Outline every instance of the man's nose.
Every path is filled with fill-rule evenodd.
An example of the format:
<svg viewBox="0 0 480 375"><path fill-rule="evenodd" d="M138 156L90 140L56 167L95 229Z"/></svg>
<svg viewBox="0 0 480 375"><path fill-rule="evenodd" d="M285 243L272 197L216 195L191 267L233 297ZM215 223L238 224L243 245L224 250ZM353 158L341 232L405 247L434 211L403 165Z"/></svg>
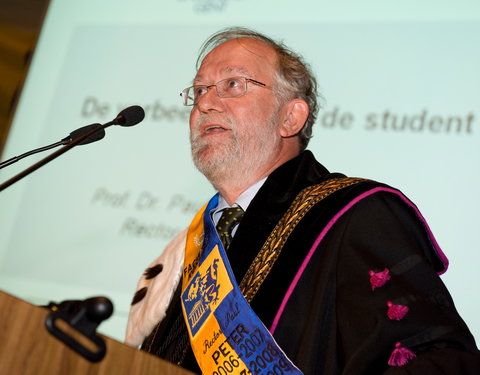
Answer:
<svg viewBox="0 0 480 375"><path fill-rule="evenodd" d="M219 110L221 106L221 98L218 96L215 85L210 85L212 86L207 87L207 92L199 98L196 104L199 110L203 112L207 112L211 110Z"/></svg>

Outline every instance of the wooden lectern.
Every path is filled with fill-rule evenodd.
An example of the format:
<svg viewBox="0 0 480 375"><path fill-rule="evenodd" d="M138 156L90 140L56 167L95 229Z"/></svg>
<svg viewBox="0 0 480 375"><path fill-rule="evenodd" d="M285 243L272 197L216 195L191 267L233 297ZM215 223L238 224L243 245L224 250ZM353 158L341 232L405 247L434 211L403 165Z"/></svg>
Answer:
<svg viewBox="0 0 480 375"><path fill-rule="evenodd" d="M0 291L0 374L19 375L75 375L80 374L97 375L119 375L124 374L147 375L151 374L160 375L187 375L192 373L149 354L132 348L108 337L102 336L105 341L107 350L104 358L99 362L93 363L85 359L49 333L45 326L45 320L50 311L30 304Z"/></svg>

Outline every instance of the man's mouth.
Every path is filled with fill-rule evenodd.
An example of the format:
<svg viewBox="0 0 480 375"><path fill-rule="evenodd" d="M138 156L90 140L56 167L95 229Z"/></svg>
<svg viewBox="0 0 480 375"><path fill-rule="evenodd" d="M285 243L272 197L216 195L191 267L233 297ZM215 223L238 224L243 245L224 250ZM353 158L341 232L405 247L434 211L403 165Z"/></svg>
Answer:
<svg viewBox="0 0 480 375"><path fill-rule="evenodd" d="M222 133L230 129L228 129L218 124L209 124L211 125L202 126L202 135L206 135Z"/></svg>

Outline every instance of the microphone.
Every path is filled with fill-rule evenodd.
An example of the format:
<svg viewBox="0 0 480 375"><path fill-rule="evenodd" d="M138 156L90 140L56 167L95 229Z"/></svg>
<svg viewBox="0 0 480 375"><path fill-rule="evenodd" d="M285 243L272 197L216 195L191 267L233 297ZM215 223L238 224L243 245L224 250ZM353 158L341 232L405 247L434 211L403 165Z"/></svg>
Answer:
<svg viewBox="0 0 480 375"><path fill-rule="evenodd" d="M95 138L93 135L97 132L106 128L112 125L129 126L136 125L144 119L145 113L142 107L136 105L123 109L113 120L98 127L98 124L92 124L88 131L76 138L72 137L71 141L63 147L26 169L0 185L0 191L1 191L10 186L21 179L69 150L77 145L93 142L90 137ZM71 137L75 131L70 134Z"/></svg>

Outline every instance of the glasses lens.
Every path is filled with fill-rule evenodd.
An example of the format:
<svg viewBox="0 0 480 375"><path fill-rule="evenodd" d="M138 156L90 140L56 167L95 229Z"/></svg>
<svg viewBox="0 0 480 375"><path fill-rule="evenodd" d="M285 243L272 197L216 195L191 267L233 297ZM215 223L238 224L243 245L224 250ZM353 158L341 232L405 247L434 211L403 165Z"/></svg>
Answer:
<svg viewBox="0 0 480 375"><path fill-rule="evenodd" d="M190 88L192 104L197 103L201 96L202 96L208 91L208 87L204 85L198 85Z"/></svg>
<svg viewBox="0 0 480 375"><path fill-rule="evenodd" d="M191 106L195 103L194 102L192 95L193 88L191 87L184 89L181 93L181 95L184 107L185 106Z"/></svg>
<svg viewBox="0 0 480 375"><path fill-rule="evenodd" d="M221 81L216 84L218 96L228 98L241 96L241 95L245 94L246 90L246 79L243 77L233 77Z"/></svg>

